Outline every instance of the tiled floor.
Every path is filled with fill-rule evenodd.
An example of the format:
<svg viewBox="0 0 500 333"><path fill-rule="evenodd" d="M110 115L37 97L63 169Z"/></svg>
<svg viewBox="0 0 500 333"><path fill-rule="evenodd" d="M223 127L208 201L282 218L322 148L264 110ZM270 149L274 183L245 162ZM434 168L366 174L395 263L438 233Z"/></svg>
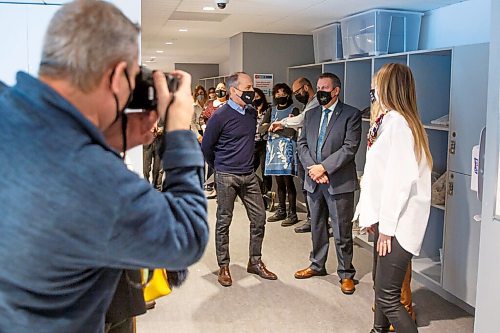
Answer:
<svg viewBox="0 0 500 333"><path fill-rule="evenodd" d="M211 200L209 204L209 217L211 228L211 240L202 260L190 269L190 277L184 286L163 299L158 300L155 309L138 318L137 333L168 332L311 332L368 333L372 323L371 307L373 296L371 277L371 253L360 247L355 248L354 264L358 271L357 276L360 282L354 295L346 296L341 293L335 271L336 265L335 248L331 246L327 269L330 275L306 280L297 280L292 276L296 270L307 267L310 248L310 234L295 234L292 227L284 228L278 223L268 223L264 242L263 259L267 266L279 276L279 281L265 281L256 276L247 273L249 224L242 204L236 204L234 218L231 228L231 272L234 285L226 289L217 283L217 267L214 245L215 201ZM414 282L414 302L420 332L460 333L473 332L473 317Z"/></svg>

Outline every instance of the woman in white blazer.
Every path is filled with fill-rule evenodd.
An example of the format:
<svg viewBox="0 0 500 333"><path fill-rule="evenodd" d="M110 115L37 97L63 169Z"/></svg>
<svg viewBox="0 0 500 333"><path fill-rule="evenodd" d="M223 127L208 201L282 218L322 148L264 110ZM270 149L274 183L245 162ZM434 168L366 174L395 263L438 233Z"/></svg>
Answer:
<svg viewBox="0 0 500 333"><path fill-rule="evenodd" d="M386 64L378 71L373 80L371 95L372 99L371 126L368 136L368 148L361 188L360 200L356 210L355 219L359 219L360 226L375 234L375 306L374 326L371 333L388 332L391 323L398 332L410 333L417 332L417 326L401 303L401 289L407 268L413 256L419 254L427 225L430 210L432 158L427 137L418 113L414 79L409 67L399 64Z"/></svg>

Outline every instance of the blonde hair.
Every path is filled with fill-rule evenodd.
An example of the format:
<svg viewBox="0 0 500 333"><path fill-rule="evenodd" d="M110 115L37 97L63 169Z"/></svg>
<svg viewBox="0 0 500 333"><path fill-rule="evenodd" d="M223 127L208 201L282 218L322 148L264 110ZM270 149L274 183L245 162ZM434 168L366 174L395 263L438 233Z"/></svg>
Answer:
<svg viewBox="0 0 500 333"><path fill-rule="evenodd" d="M391 63L383 66L376 74L373 80L374 85L378 94L376 102L373 103L371 113L371 120L373 121L383 112L389 110L393 110L400 113L406 120L412 132L414 140L414 150L417 160L420 162L422 158L422 152L424 152L428 165L432 170L433 161L429 146L428 137L420 118L418 111L414 77L409 67L401 64Z"/></svg>
<svg viewBox="0 0 500 333"><path fill-rule="evenodd" d="M126 61L130 67L137 63L138 51L138 41L139 27L133 23L115 6L106 2L97 0L77 0L62 6L55 14L50 23L45 35L39 72L39 76L45 76L53 78L68 80L76 87L86 92L90 91L98 85L106 71L121 61Z"/></svg>

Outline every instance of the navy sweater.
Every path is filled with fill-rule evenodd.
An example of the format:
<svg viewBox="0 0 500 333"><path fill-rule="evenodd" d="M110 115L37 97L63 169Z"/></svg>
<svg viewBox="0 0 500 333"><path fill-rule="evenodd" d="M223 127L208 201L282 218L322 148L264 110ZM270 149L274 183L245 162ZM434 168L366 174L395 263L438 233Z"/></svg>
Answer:
<svg viewBox="0 0 500 333"><path fill-rule="evenodd" d="M206 161L210 166L214 167L216 171L234 174L248 174L253 172L253 165L254 143L256 127L256 111L252 108L246 108L244 115L235 110L228 104L226 104L216 111L209 120L203 137L202 148Z"/></svg>

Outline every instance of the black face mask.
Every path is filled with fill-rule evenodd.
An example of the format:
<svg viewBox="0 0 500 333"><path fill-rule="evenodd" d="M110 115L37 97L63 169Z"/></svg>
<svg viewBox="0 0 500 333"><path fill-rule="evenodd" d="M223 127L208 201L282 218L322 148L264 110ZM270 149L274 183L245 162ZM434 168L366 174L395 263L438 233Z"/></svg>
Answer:
<svg viewBox="0 0 500 333"><path fill-rule="evenodd" d="M375 89L371 89L370 92L370 99L372 104L377 100L376 98L376 94Z"/></svg>
<svg viewBox="0 0 500 333"><path fill-rule="evenodd" d="M276 100L277 105L286 105L288 101L288 96L284 96L280 97L275 97L275 102Z"/></svg>
<svg viewBox="0 0 500 333"><path fill-rule="evenodd" d="M222 98L226 96L226 91L224 90L219 90L221 89L217 90L216 89L215 93L218 98Z"/></svg>
<svg viewBox="0 0 500 333"><path fill-rule="evenodd" d="M251 105L254 99L255 95L255 91L242 91L236 88L235 89L242 92L241 96L240 97L245 104L249 105L249 104Z"/></svg>
<svg viewBox="0 0 500 333"><path fill-rule="evenodd" d="M330 103L333 98L331 95L331 92L333 91L318 91L316 95L318 101L320 105L326 105Z"/></svg>
<svg viewBox="0 0 500 333"><path fill-rule="evenodd" d="M123 153L122 158L125 159L125 155L127 144L127 139L126 135L127 125L128 120L127 116L124 112L128 105L132 101L133 92L128 74L126 68L124 72L129 88L129 96L126 103L120 111L119 101L118 97L114 92L113 95L115 100L116 106L116 115L113 124L121 118L122 141L122 151ZM112 78L114 74L114 70L110 77Z"/></svg>
<svg viewBox="0 0 500 333"><path fill-rule="evenodd" d="M256 107L260 107L263 103L263 99L261 98L257 99L256 98L253 102L253 105Z"/></svg>
<svg viewBox="0 0 500 333"><path fill-rule="evenodd" d="M303 93L305 94L296 94L295 97L298 102L305 105L307 104L309 100L309 96L308 92Z"/></svg>

